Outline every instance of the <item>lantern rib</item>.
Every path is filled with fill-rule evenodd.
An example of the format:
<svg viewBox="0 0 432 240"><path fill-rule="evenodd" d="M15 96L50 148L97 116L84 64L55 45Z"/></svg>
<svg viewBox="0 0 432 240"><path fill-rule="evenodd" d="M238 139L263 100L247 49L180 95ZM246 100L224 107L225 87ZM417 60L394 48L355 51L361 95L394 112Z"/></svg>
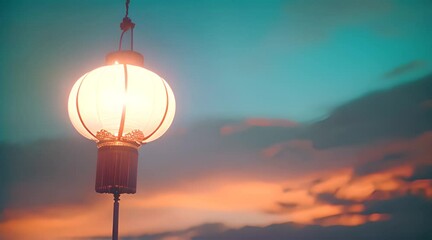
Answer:
<svg viewBox="0 0 432 240"><path fill-rule="evenodd" d="M121 119L119 129L118 136L118 140L121 140L122 135L123 135L125 119L126 115L126 98L128 83L128 78L127 65L125 64L123 64L124 68L124 72L125 90L125 96L123 100L123 106Z"/></svg>
<svg viewBox="0 0 432 240"><path fill-rule="evenodd" d="M165 89L166 95L166 105L165 112L162 119L160 123L154 131L149 135L145 138L142 140L144 141L148 139L154 135L160 128L163 124L166 118L169 108L169 94L164 80L161 78L163 84Z"/></svg>
<svg viewBox="0 0 432 240"><path fill-rule="evenodd" d="M81 115L79 105L79 95L81 87L84 81L88 75L88 72L83 78L78 88L76 96L76 108L78 116L82 125L86 130L89 134L90 134L96 139L97 139L95 134L92 133L88 128L84 122Z"/></svg>

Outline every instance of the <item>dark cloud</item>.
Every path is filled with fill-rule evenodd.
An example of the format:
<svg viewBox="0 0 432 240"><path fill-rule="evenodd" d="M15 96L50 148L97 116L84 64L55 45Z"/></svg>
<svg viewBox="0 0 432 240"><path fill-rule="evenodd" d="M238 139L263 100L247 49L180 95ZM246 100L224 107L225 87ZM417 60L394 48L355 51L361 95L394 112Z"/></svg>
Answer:
<svg viewBox="0 0 432 240"><path fill-rule="evenodd" d="M196 240L213 240L218 239L231 240L250 239L248 240L275 239L286 239L309 240L331 239L334 240L344 240L348 239L355 240L364 240L369 239L373 240L386 239L398 240L417 239L430 239L432 235L427 229L421 229L417 226L401 227L396 227L390 222L386 222L384 223L371 223L355 227L341 226L324 227L316 225L303 227L290 224L284 224L272 225L264 228L254 227L249 227L236 230L228 231L222 234L211 236L200 236L191 239Z"/></svg>
<svg viewBox="0 0 432 240"><path fill-rule="evenodd" d="M432 221L432 200L418 196L410 195L388 200L371 200L366 203L366 209L359 215L370 214L391 214L390 218L383 221L369 222L361 225L351 226L331 226L307 225L291 223L273 224L265 227L249 226L236 229L229 228L223 224L218 223L206 224L193 227L183 230L164 232L131 237L123 237L123 239L150 240L178 239L193 240L238 240L247 239L251 240L274 239L320 240L321 239L344 240L348 239L355 240L372 240L389 239L396 240L419 239L432 239L432 233L429 228ZM110 239L107 237L99 237L94 239ZM340 217L338 215L327 217L328 218ZM326 219L317 219L320 221Z"/></svg>
<svg viewBox="0 0 432 240"><path fill-rule="evenodd" d="M416 60L409 62L399 66L384 74L384 78L387 79L391 79L416 71L425 67L426 66L426 62L419 60Z"/></svg>
<svg viewBox="0 0 432 240"><path fill-rule="evenodd" d="M316 147L323 148L361 144L372 143L382 140L398 138L407 138L415 136L432 129L432 111L421 107L421 103L431 98L432 94L432 74L417 81L398 86L391 89L381 91L370 94L350 102L334 110L327 119L314 124L309 128L305 130L304 137L311 139Z"/></svg>
<svg viewBox="0 0 432 240"><path fill-rule="evenodd" d="M335 226L299 225L290 223L280 224L276 224L265 227L246 227L238 229L233 229L219 233L197 236L190 239L195 240L213 240L218 239L231 240L250 239L248 240L269 239L286 239L309 240L329 239L336 240L343 240L347 239L356 240L370 240L389 239L396 240L419 239L432 239L432 233L429 228L432 221L432 201L414 196L408 196L400 198L386 201L371 202L364 213L391 213L392 217L387 221L370 222L362 225L354 226Z"/></svg>
<svg viewBox="0 0 432 240"><path fill-rule="evenodd" d="M327 148L366 144L389 139L413 137L432 129L432 111L423 105L432 99L432 74L423 78L388 89L368 94L338 107L325 119L311 124L303 124L296 127L280 127L276 126L262 127L258 126L236 133L224 137L223 144L237 148L260 149L282 142L301 139L312 141L314 146L318 148Z"/></svg>
<svg viewBox="0 0 432 240"><path fill-rule="evenodd" d="M418 196L408 194L408 195L392 198L387 200L373 201L365 202L366 209L365 209L364 213L377 213L390 214L391 216L389 223L399 230L392 230L398 232L402 235L406 235L407 239L432 239L432 233L430 230L430 226L432 223L432 199L429 199ZM407 238L411 234L411 238Z"/></svg>
<svg viewBox="0 0 432 240"><path fill-rule="evenodd" d="M216 234L220 233L228 229L226 226L220 223L209 223L196 226L183 230L175 231L170 231L153 234L149 234L140 236L132 237L122 237L122 239L129 240L154 240L177 239L189 239L193 236L201 235ZM95 237L90 239L107 240L111 239L111 237Z"/></svg>
<svg viewBox="0 0 432 240"><path fill-rule="evenodd" d="M363 164L356 167L355 170L355 174L358 176L368 175L369 174L381 172L395 166L401 165L407 161L407 154L405 153L391 153L387 154L383 157L379 159L374 159L374 161L367 162Z"/></svg>
<svg viewBox="0 0 432 240"><path fill-rule="evenodd" d="M96 165L96 147L86 141L70 140L45 140L33 142L26 144L0 144L0 151L2 155L2 160L0 163L1 184L5 186L0 188L1 210L6 206L10 208L21 208L25 209L36 208L46 205L59 204L75 203L79 204L86 200L86 196L88 192L93 192L93 177Z"/></svg>
<svg viewBox="0 0 432 240"><path fill-rule="evenodd" d="M415 167L414 172L411 177L405 179L408 181L411 181L428 179L432 179L432 165L421 165ZM432 158L432 156L429 157Z"/></svg>
<svg viewBox="0 0 432 240"><path fill-rule="evenodd" d="M348 206L356 203L356 201L349 200L345 199L337 198L334 193L321 193L316 195L316 200L322 202L334 205L341 205Z"/></svg>
<svg viewBox="0 0 432 240"><path fill-rule="evenodd" d="M9 192L12 175L12 173L10 170L10 164L7 153L9 151L6 151L12 147L13 146L8 144L4 144L0 146L0 154L1 158L0 165L0 218L2 217L2 213L4 208L8 202L9 198L8 192L9 194Z"/></svg>
<svg viewBox="0 0 432 240"><path fill-rule="evenodd" d="M97 153L97 148L94 142L81 138L75 139L44 140L20 144L0 143L0 151L2 158L0 162L0 211L6 206L10 208L36 208L56 204L79 204L88 199L95 199L94 187ZM146 145L140 148L139 175L138 187L146 186L146 193L159 189L171 184L176 184L179 179L187 181L209 173L211 168L220 169L223 161L217 161L218 144L217 129L213 132L205 128L198 127L192 134L186 134L182 136L168 136L165 140Z"/></svg>
<svg viewBox="0 0 432 240"><path fill-rule="evenodd" d="M391 199L366 201L365 204L366 208L363 213L367 214L378 213L392 214L395 219L412 217L418 215L420 221L420 216L424 216L428 218L428 222L432 220L432 199L428 199L421 196L408 194L408 195L397 197Z"/></svg>
<svg viewBox="0 0 432 240"><path fill-rule="evenodd" d="M261 149L268 146L278 143L293 139L295 139L300 136L300 130L302 127L298 128L284 127L258 127L252 127L245 131L227 136L224 140L224 144L228 146L233 146L246 148L253 149Z"/></svg>

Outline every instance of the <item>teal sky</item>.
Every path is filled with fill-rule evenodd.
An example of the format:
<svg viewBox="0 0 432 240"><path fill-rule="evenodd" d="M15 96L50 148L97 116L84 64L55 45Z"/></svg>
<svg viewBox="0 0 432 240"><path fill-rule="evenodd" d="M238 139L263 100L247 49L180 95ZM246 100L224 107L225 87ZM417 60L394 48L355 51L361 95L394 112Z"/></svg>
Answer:
<svg viewBox="0 0 432 240"><path fill-rule="evenodd" d="M135 49L144 55L147 68L159 74L169 82L176 96L178 108L174 125L181 126L208 119L241 119L250 117L281 118L301 122L309 122L324 118L335 108L348 101L377 90L394 86L430 73L432 69L432 1L342 1L338 0L316 1L132 1L129 15L135 23ZM116 49L120 33L119 24L124 14L124 1L18 1L0 2L1 40L0 105L2 114L0 128L0 141L19 142L47 138L62 137L75 134L67 115L67 98L72 85L81 75L103 64L105 54Z"/></svg>

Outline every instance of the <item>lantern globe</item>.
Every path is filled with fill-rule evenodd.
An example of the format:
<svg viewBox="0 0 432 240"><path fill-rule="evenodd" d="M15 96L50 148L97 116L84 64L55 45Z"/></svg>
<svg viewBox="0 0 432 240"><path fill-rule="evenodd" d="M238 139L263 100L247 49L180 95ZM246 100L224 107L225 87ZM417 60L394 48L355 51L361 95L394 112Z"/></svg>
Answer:
<svg viewBox="0 0 432 240"><path fill-rule="evenodd" d="M85 74L76 81L69 95L68 108L70 120L77 131L86 138L96 141L98 144L106 142L116 142L131 143L138 146L157 139L167 131L173 121L176 106L174 94L166 81L156 74L142 67L124 63L125 64L113 64L97 68Z"/></svg>

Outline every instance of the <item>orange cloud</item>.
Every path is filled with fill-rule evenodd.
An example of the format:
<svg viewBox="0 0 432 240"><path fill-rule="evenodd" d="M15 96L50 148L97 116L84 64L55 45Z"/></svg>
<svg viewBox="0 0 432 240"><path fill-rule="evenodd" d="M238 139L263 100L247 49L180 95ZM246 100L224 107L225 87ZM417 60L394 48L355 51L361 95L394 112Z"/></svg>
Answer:
<svg viewBox="0 0 432 240"><path fill-rule="evenodd" d="M375 190L375 188L372 182L365 180L367 181L357 181L346 185L341 187L336 193L336 197L343 199L348 199L352 200L361 201L367 199Z"/></svg>
<svg viewBox="0 0 432 240"><path fill-rule="evenodd" d="M307 153L308 159L300 162L314 167L310 169L299 169L302 174L284 176L265 181L258 174L272 174L272 171L260 172L256 175L230 177L223 171L200 175L189 182L179 182L167 187L148 192L143 188L135 195L126 195L121 197L121 235L133 235L178 229L209 222L222 222L233 227L240 227L246 225L256 225L261 226L277 222L316 223L324 225L359 225L367 222L387 220L390 216L378 214L365 215L361 214L365 207L362 202L378 198L385 199L409 193L422 195L432 198L432 180L417 180L410 182L402 180L412 176L414 165L421 163L429 163L430 159L424 157L431 153L430 145L432 134L428 133L414 139L402 140L354 148L315 149L310 141L291 141L274 145L279 147L269 155L278 154L282 151L299 150ZM80 205L48 206L42 209L32 209L24 211L12 208L6 209L0 227L0 236L6 239L56 239L64 237L81 237L109 235L111 230L112 197L107 195L97 195L92 202ZM401 151L408 152L407 159L393 166L362 175L356 175L355 168L362 164L378 161L388 154ZM325 193L345 202L322 202L318 196ZM278 161L263 161L270 165ZM361 158L352 154L358 152ZM270 170L280 167L276 164ZM288 154L283 156L296 157Z"/></svg>
<svg viewBox="0 0 432 240"><path fill-rule="evenodd" d="M428 179L424 179L420 180L416 180L410 183L409 185L409 189L415 193L417 194L424 195L429 198L432 198L432 180Z"/></svg>
<svg viewBox="0 0 432 240"><path fill-rule="evenodd" d="M54 206L42 209L38 209L36 212L30 211L26 213L15 209L5 209L5 220L0 223L0 235L7 239L35 239L33 240L57 239L75 237L85 237L97 235L109 235L109 230L110 208L106 209L107 205L100 204L94 204L90 206Z"/></svg>
<svg viewBox="0 0 432 240"><path fill-rule="evenodd" d="M367 222L371 222L380 221L386 220L390 218L390 216L386 214L372 214L368 215L356 214L342 214L340 215L332 216L321 219L317 221L320 225L325 226L332 226L336 225L343 226L354 226L363 224Z"/></svg>
<svg viewBox="0 0 432 240"><path fill-rule="evenodd" d="M323 204L315 204L317 205L312 205L299 210L289 214L289 219L294 222L309 224L307 223L313 223L315 219L340 214L344 211L342 206L338 206Z"/></svg>
<svg viewBox="0 0 432 240"><path fill-rule="evenodd" d="M352 213L362 212L365 208L364 205L360 204L355 204L353 205L352 205L346 208L347 212Z"/></svg>
<svg viewBox="0 0 432 240"><path fill-rule="evenodd" d="M344 169L339 171L335 172L330 176L313 185L310 189L310 191L316 194L321 193L332 193L339 189L341 187L348 183L352 177L352 170L350 169Z"/></svg>
<svg viewBox="0 0 432 240"><path fill-rule="evenodd" d="M376 191L382 191L386 192L393 191L402 191L406 192L409 188L409 185L405 182L401 180L401 177L408 177L412 175L413 171L412 167L408 165L403 165L392 168L386 170L381 172L368 175L360 177L356 177L340 187L337 191L336 194L337 197L343 199L348 199L358 201L362 201L367 199Z"/></svg>

